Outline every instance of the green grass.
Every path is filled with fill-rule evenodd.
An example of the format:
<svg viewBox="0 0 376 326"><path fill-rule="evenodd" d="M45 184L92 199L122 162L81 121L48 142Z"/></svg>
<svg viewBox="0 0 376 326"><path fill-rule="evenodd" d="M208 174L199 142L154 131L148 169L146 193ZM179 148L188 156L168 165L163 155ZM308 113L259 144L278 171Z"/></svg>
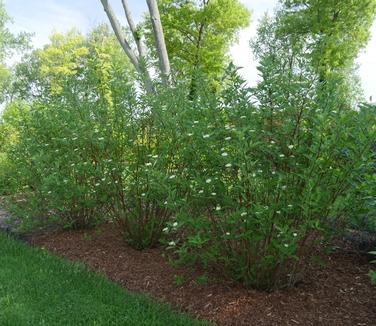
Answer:
<svg viewBox="0 0 376 326"><path fill-rule="evenodd" d="M0 326L45 325L49 326L58 325L71 326L86 325L133 325L173 326L178 325L190 326L207 325L206 323L193 320L181 314L173 312L169 306L157 303L144 296L127 292L119 286L111 282L101 275L89 271L81 264L66 261L43 250L33 248L12 239L0 232Z"/></svg>

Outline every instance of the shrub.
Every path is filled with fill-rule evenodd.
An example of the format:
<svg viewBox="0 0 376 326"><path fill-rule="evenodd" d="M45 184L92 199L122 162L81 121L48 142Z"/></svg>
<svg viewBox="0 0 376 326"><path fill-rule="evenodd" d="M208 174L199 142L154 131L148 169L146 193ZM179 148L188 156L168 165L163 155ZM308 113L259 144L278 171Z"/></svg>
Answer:
<svg viewBox="0 0 376 326"><path fill-rule="evenodd" d="M181 262L199 263L206 267L222 269L230 277L250 287L273 289L293 285L300 279L315 244L330 220L338 220L349 201L350 186L354 178L354 172L369 162L370 154L369 148L374 132L357 111L337 107L336 101L309 90L302 97L301 86L289 80L281 81L279 91L272 98L260 96L267 93L267 84L261 85L257 91L258 103L254 104L252 97L256 93L245 87L235 71L231 70L223 81L223 91L214 94L204 81L194 99L188 96L184 87L160 89L155 96L138 95L130 84L122 83L122 93L116 91L118 84L110 85L111 102L105 97L81 99L67 91L62 102L61 95L48 99L48 105L41 101L33 102L30 116L21 127L18 141L11 152L11 158L31 191L48 210L60 216L66 225L73 227L84 227L95 223L98 217L112 217L119 225L127 242L139 249L157 245L166 231L168 246L176 248ZM283 93L288 88L289 98Z"/></svg>
<svg viewBox="0 0 376 326"><path fill-rule="evenodd" d="M67 105L63 107L56 103L50 102L48 107L34 103L30 121L23 126L23 131L20 136L19 142L14 148L11 154L12 159L15 163L19 174L23 179L28 188L46 209L62 217L64 225L78 228L89 225L94 222L96 208L106 201L103 191L99 192L97 188L101 183L104 168L100 163L104 159L101 150L104 146L98 139L93 122L89 118L85 124L79 114L88 117L91 112L82 104L79 113L74 107Z"/></svg>
<svg viewBox="0 0 376 326"><path fill-rule="evenodd" d="M369 147L373 131L364 127L364 122L357 111L339 109L334 101L328 101L329 97L316 97L312 92L303 97L299 94L300 88L286 100L281 93L276 95L283 99L271 106L262 102L258 105L252 104L250 90L244 87L242 81L233 72L225 90L219 95L203 93L190 107L186 107L176 122L181 130L179 142L180 148L177 158L178 193L183 196L177 216L177 231L170 228L171 246L176 246L182 262L200 263L207 267L216 267L225 271L228 276L248 286L266 289L273 289L293 285L299 280L317 240L330 220L337 219L350 185L352 173L369 159Z"/></svg>
<svg viewBox="0 0 376 326"><path fill-rule="evenodd" d="M19 101L15 101L5 106L0 115L0 195L10 195L15 193L19 188L16 172L13 164L9 157L8 153L17 141L19 132L19 126L22 120L27 119L29 107L24 103Z"/></svg>
<svg viewBox="0 0 376 326"><path fill-rule="evenodd" d="M30 103L30 115L22 118L19 124L19 138L7 154L17 170L17 180L23 191L29 191L38 202L51 214L57 215L65 226L77 228L90 226L105 217L115 219L123 231L125 240L137 248L156 246L166 222L171 216L170 202L174 194L167 189L174 181L172 177L174 167L171 163L174 152L174 139L169 131L174 125L172 119L167 126L165 120L168 115L161 96L153 98L135 92L133 76L129 73L128 78L124 77L124 61L117 44L106 29L100 27L85 38L73 31L64 36L59 34L53 36L49 45L42 50L37 50L18 67L14 91Z"/></svg>
<svg viewBox="0 0 376 326"><path fill-rule="evenodd" d="M38 90L38 94L28 99L27 112L18 119L16 141L5 150L7 161L17 173L17 186L30 194L46 211L59 217L65 226L77 228L87 227L106 219L113 219L121 229L127 243L138 249L156 246L162 238L178 253L180 261L223 270L227 276L248 286L270 290L294 285L301 278L308 260L323 232L330 223L342 222L345 210L372 196L371 181L362 171L369 169L372 154L370 148L375 138L374 117L355 110L342 98L338 101L337 80L319 81L303 56L286 72L274 60L278 55L284 58L284 53L264 53L260 59L262 78L256 89L248 89L231 65L223 79L221 90L214 94L210 81L202 80L194 94L189 94L184 84L167 88L159 87L154 95L143 94L137 90L131 72L127 79L122 71L124 64L107 36L100 30L87 39L72 32L65 37L57 34L48 47L35 53L30 63L33 84L29 91Z"/></svg>
<svg viewBox="0 0 376 326"><path fill-rule="evenodd" d="M371 141L369 151L371 154L371 160L360 166L358 170L352 171L352 179L351 190L348 195L352 200L347 201L351 204L345 207L345 213L347 217L347 225L351 228L372 233L376 233L376 200L375 196L376 190L376 143ZM376 123L376 106L373 105L363 104L360 109L359 117L362 121L365 129L375 129Z"/></svg>
<svg viewBox="0 0 376 326"><path fill-rule="evenodd" d="M70 80L66 88L60 89L60 93L32 102L29 118L20 122L20 139L11 149L10 156L18 171L18 182L25 186L48 212L58 216L66 227L80 228L90 226L105 218L113 218L123 230L125 240L133 246L140 249L157 245L164 228L172 213L171 208L174 204L173 180L175 147L174 136L170 131L175 125L171 119L166 119L171 113L163 104L162 97L137 96L133 86L124 79L121 83L116 79L108 83L104 95L100 89L94 97L93 93L82 98L82 92L91 86L85 84L87 74L95 74L95 64L92 72L85 70L83 77ZM72 87L81 91L72 93Z"/></svg>
<svg viewBox="0 0 376 326"><path fill-rule="evenodd" d="M11 163L7 157L6 153L1 153L0 151L0 195L9 195L15 192L17 188L17 183L14 177L14 173L12 164Z"/></svg>
<svg viewBox="0 0 376 326"><path fill-rule="evenodd" d="M121 111L134 94L128 78L120 77L124 72L124 61L116 42L107 29L99 26L86 38L72 30L67 35L55 34L51 39L51 43L42 50L36 50L17 67L14 85L14 93L29 103L31 108L28 116L22 118L18 126L19 138L7 153L18 173L18 183L23 187L23 191L29 191L46 211L59 216L65 226L79 228L92 225L108 213L111 206L111 188L112 182L110 173L114 167L111 158L119 152L118 141L122 135L116 134L126 116Z"/></svg>
<svg viewBox="0 0 376 326"><path fill-rule="evenodd" d="M118 144L119 148L124 148L122 164L119 168L114 191L113 212L123 231L125 240L133 246L139 249L156 246L162 235L162 231L171 217L176 204L175 169L174 164L177 150L174 113L175 104L178 108L179 103L174 103L174 98L179 100L180 96L172 97L166 106L163 95L151 97L146 96L141 97L139 101L127 109L126 125L122 129L123 136Z"/></svg>

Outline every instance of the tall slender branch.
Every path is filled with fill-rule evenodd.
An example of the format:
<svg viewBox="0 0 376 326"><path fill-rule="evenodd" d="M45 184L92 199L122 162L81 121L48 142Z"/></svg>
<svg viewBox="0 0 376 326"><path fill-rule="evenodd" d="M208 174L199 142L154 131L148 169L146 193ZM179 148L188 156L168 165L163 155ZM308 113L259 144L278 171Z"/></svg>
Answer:
<svg viewBox="0 0 376 326"><path fill-rule="evenodd" d="M141 76L144 79L146 91L149 93L154 93L154 89L153 84L148 71L140 61L140 59L134 52L130 46L127 40L125 35L122 31L121 26L111 6L107 0L101 0L101 2L115 34L118 40L124 51L137 71Z"/></svg>
<svg viewBox="0 0 376 326"><path fill-rule="evenodd" d="M146 53L141 37L137 31L137 29L132 17L131 10L130 12L128 0L122 0L122 3L125 14L128 24L133 36L138 49L140 59L145 57L145 53Z"/></svg>
<svg viewBox="0 0 376 326"><path fill-rule="evenodd" d="M139 71L139 61L137 57L130 46L126 38L121 29L121 27L119 21L118 21L112 8L108 1L109 0L101 0L101 2L116 36L120 44L137 71Z"/></svg>
<svg viewBox="0 0 376 326"><path fill-rule="evenodd" d="M170 65L166 46L164 36L163 30L160 17L158 6L156 0L146 0L149 10L150 16L155 38L157 51L159 58L159 64L163 79L165 84L169 84L170 70Z"/></svg>

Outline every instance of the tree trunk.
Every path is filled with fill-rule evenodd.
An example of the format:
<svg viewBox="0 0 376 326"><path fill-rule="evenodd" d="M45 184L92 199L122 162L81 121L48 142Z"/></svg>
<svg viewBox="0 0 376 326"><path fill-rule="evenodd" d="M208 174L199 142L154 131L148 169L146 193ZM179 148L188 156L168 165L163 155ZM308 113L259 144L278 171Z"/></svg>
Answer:
<svg viewBox="0 0 376 326"><path fill-rule="evenodd" d="M131 12L129 8L128 0L122 0L122 3L127 21L137 46L139 54L140 59L144 59L145 57L145 49L140 36L137 31L136 26L133 20Z"/></svg>
<svg viewBox="0 0 376 326"><path fill-rule="evenodd" d="M121 28L121 26L111 6L107 0L101 0L101 2L115 34L121 46L133 65L144 81L146 91L149 93L153 93L155 92L153 84L149 73L142 62L143 58L140 59L133 51L128 42ZM128 11L130 18L130 12ZM136 43L137 45L137 41L135 38ZM124 6L124 0L123 3Z"/></svg>
<svg viewBox="0 0 376 326"><path fill-rule="evenodd" d="M170 72L170 65L166 46L164 36L163 30L161 22L160 17L158 6L156 0L146 0L149 10L151 20L155 38L157 51L159 59L159 64L162 75L162 78L165 84L169 84Z"/></svg>

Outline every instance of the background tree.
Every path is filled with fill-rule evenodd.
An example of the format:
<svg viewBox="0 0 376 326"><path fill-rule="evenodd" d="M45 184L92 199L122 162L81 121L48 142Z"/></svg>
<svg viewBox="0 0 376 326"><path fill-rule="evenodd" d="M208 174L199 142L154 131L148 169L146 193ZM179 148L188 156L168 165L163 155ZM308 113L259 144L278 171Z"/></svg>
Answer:
<svg viewBox="0 0 376 326"><path fill-rule="evenodd" d="M360 50L366 45L370 35L370 28L374 20L376 12L376 0L281 0L282 12L279 29L281 33L290 35L296 39L304 39L311 49L311 56L313 64L319 75L321 81L325 81L330 74L352 65Z"/></svg>
<svg viewBox="0 0 376 326"><path fill-rule="evenodd" d="M11 95L14 99L18 99L28 102L38 100L46 103L53 98L57 98L64 102L67 96L79 96L83 101L98 98L111 102L111 95L108 91L110 82L119 81L117 77L122 76L123 79L134 79L134 69L127 57L125 57L114 35L106 25L100 25L94 29L86 36L73 29L66 34L54 33L50 38L50 42L41 49L37 49L22 59L21 63L16 65L11 88Z"/></svg>
<svg viewBox="0 0 376 326"><path fill-rule="evenodd" d="M250 18L250 12L237 0L204 0L200 1L188 0L158 0L162 24L165 35L167 47L174 73L181 79L188 79L191 83L191 88L194 87L194 76L195 72L199 71L207 76L211 81L217 79L223 72L225 67L229 62L229 58L227 55L229 47L236 39L239 30L248 26ZM149 45L155 42L150 24L146 20L146 38Z"/></svg>
<svg viewBox="0 0 376 326"><path fill-rule="evenodd" d="M7 27L7 24L11 22L10 18L7 14L4 8L3 2L4 1L0 0L0 103L3 99L5 86L9 81L10 75L10 71L6 65L5 61L16 49L23 50L27 49L28 39L28 33L22 33L18 35L13 35Z"/></svg>
<svg viewBox="0 0 376 326"><path fill-rule="evenodd" d="M4 7L2 1L0 1L0 89L2 90L6 79L8 78L9 74L9 72L4 63L8 47L12 41L12 36L9 31L5 26L9 19L4 9Z"/></svg>
<svg viewBox="0 0 376 326"><path fill-rule="evenodd" d="M11 163L8 159L6 153L15 142L17 138L17 134L16 125L14 121L17 116L17 112L16 105L9 104L7 108L4 104L5 102L9 84L11 80L11 69L6 64L6 59L16 50L26 50L28 46L28 34L24 33L16 35L11 33L7 26L11 21L4 8L3 0L0 0L0 189L5 189L9 192L14 190L14 185L8 174L6 172L10 169Z"/></svg>
<svg viewBox="0 0 376 326"><path fill-rule="evenodd" d="M316 96L322 96L327 97L327 93L335 94L336 102L341 103L338 107L354 107L354 104L362 100L362 92L355 62L360 50L365 46L369 37L370 29L375 16L376 8L374 0L366 1L337 1L333 0L327 1L316 0L302 1L289 1L281 0L281 5L272 19L265 18L260 27L257 40L253 44L253 48L261 63L268 59L272 64L266 66L279 70L270 75L277 79L283 76L298 75L304 72L316 75L315 82ZM270 88L275 89L276 84L272 83ZM262 84L269 80L263 78Z"/></svg>

